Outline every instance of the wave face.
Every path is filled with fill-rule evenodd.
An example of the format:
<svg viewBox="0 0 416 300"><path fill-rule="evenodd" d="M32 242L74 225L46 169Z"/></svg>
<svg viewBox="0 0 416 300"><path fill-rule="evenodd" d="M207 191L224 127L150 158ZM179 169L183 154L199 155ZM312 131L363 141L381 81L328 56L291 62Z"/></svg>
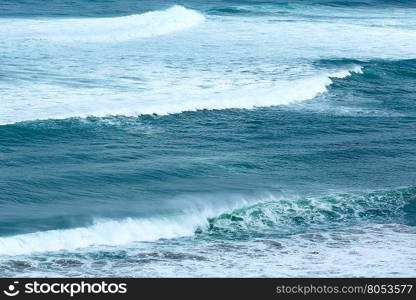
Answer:
<svg viewBox="0 0 416 300"><path fill-rule="evenodd" d="M0 277L132 276L251 277L358 277L414 277L416 198L416 118L416 9L414 1L356 0L260 1L181 1L180 6L171 1L144 0L0 1Z"/></svg>
<svg viewBox="0 0 416 300"><path fill-rule="evenodd" d="M319 198L307 198L294 200L264 201L261 203L235 210L210 219L210 230L217 232L223 232L228 234L232 232L239 234L252 232L265 233L271 230L280 234L291 234L304 231L307 227L318 228L321 226L327 226L328 222L333 225L349 223L355 224L370 219L375 220L379 219L383 222L390 222L405 217L405 213L404 208L415 204L415 191L413 187L409 189L396 190L381 192L377 192L362 194L343 194Z"/></svg>

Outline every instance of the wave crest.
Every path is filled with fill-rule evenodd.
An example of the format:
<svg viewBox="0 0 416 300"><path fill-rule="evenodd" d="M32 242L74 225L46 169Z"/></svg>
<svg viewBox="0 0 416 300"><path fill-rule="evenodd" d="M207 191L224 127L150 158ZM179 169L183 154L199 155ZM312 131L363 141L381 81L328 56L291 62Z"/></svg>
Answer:
<svg viewBox="0 0 416 300"><path fill-rule="evenodd" d="M416 187L411 188L367 193L345 194L318 198L280 199L273 196L253 200L241 199L231 206L220 208L200 208L175 217L140 219L128 218L120 221L112 220L100 220L91 226L78 228L46 231L0 238L0 255L20 255L41 252L66 250L67 251L93 246L114 246L126 244L133 242L154 241L161 239L169 239L194 235L196 233L204 234L239 235L256 232L265 234L267 229L272 229L274 234L294 234L302 231L299 229L312 228L319 229L319 225L335 224L349 224L353 225L366 220L386 222L406 217L406 211L411 213L410 219L414 219L414 205L416 198Z"/></svg>
<svg viewBox="0 0 416 300"><path fill-rule="evenodd" d="M88 90L82 91L81 96L78 90L47 86L33 87L29 89L25 86L22 94L27 94L17 101L11 101L0 104L0 125L11 124L26 121L54 119L65 119L73 117L85 118L90 116L99 117L117 116L134 117L153 114L162 115L181 113L186 111L236 109L251 109L259 107L279 106L312 99L318 95L327 91L327 87L332 84L332 78L344 78L356 73L362 73L362 66L354 65L337 70L317 72L315 75L291 80L280 80L266 86L262 84L252 84L248 86L235 86L228 90L214 89L204 93L192 92L194 85L185 85L180 87L179 91L168 91L160 97L160 90L142 95L139 91L120 94L98 88L95 94ZM42 109L30 110L26 107L42 107ZM52 99L45 102L44 97Z"/></svg>
<svg viewBox="0 0 416 300"><path fill-rule="evenodd" d="M140 14L120 17L102 18L62 19L34 20L15 20L1 25L7 34L7 29L9 26L13 33L13 38L36 40L46 40L54 42L119 42L167 34L193 27L204 21L204 16L198 12L187 9L182 6L176 5L164 11L153 11Z"/></svg>

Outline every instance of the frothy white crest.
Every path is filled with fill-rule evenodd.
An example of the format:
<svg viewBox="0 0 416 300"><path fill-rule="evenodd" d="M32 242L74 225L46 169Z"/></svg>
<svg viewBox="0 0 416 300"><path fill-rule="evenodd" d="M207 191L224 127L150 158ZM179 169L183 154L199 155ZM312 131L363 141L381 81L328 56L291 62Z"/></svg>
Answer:
<svg viewBox="0 0 416 300"><path fill-rule="evenodd" d="M198 12L176 5L164 11L153 11L141 14L120 17L104 18L57 19L39 20L13 20L6 23L2 24L2 31L7 32L8 27L12 30L13 34L12 38L38 40L36 39L58 42L119 42L167 34L186 29L195 26L204 21L204 16Z"/></svg>
<svg viewBox="0 0 416 300"><path fill-rule="evenodd" d="M147 220L127 219L120 221L100 221L89 227L85 227L65 230L54 230L14 236L10 237L0 238L0 255L18 255L41 252L64 250L73 250L94 245L121 245L136 241L153 241L164 238L173 238L192 235L198 226L204 226L204 219L191 217L181 218L174 220L165 219L153 220Z"/></svg>
<svg viewBox="0 0 416 300"><path fill-rule="evenodd" d="M318 73L314 75L292 80L280 80L268 85L254 83L245 87L235 86L228 90L223 90L217 86L212 89L202 92L193 89L199 82L170 89L165 93L161 93L159 88L155 88L156 93L148 92L141 93L133 91L126 93L118 94L113 91L99 90L95 91L63 89L57 86L39 85L29 88L25 86L17 102L14 97L7 97L0 105L0 125L11 124L23 121L53 119L63 119L73 117L86 117L91 116L102 117L116 115L132 117L145 114L155 114L162 115L207 109L249 109L257 107L263 107L281 105L287 105L294 102L312 99L320 93L326 92L327 88L332 82L332 78L344 78L354 73L361 73L361 67L356 65L346 69Z"/></svg>

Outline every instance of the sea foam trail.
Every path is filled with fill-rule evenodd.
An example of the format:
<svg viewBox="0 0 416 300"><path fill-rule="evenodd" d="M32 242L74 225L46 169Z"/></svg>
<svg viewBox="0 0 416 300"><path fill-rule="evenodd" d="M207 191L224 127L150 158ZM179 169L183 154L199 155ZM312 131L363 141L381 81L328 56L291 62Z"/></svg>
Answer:
<svg viewBox="0 0 416 300"><path fill-rule="evenodd" d="M141 14L120 17L104 18L57 19L37 20L9 20L7 23L1 24L2 28L0 32L7 33L9 27L14 36L10 37L14 39L46 40L56 42L119 42L167 34L193 27L204 21L204 16L197 12L177 5L163 11L153 11Z"/></svg>
<svg viewBox="0 0 416 300"><path fill-rule="evenodd" d="M222 90L216 86L221 86L220 82L212 88L202 92L194 91L194 86L201 82L192 83L169 90L162 94L159 88L142 93L133 91L120 94L112 90L100 89L96 91L92 90L65 89L57 86L42 85L31 88L26 85L20 94L20 98L8 97L10 101L3 101L0 105L0 126L25 121L55 119L64 119L74 117L84 118L89 116L102 117L118 115L119 116L135 117L140 115L153 114L164 115L189 111L223 109L251 109L257 107L264 107L290 104L294 102L309 100L326 91L328 86L332 83L332 78L344 78L349 76L353 73L362 73L362 67L355 65L348 68L331 71L325 71L319 72L314 75L292 80L279 80L268 85L255 83L247 86L235 86L228 90Z"/></svg>

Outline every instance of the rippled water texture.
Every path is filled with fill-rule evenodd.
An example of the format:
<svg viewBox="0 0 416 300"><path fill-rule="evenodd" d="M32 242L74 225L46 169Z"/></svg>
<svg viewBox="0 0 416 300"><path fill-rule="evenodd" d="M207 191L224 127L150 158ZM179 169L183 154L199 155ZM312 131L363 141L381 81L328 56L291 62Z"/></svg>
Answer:
<svg viewBox="0 0 416 300"><path fill-rule="evenodd" d="M416 268L416 7L413 1L218 1L86 1L0 0L0 276L67 276L212 277L370 276L415 277Z"/></svg>

